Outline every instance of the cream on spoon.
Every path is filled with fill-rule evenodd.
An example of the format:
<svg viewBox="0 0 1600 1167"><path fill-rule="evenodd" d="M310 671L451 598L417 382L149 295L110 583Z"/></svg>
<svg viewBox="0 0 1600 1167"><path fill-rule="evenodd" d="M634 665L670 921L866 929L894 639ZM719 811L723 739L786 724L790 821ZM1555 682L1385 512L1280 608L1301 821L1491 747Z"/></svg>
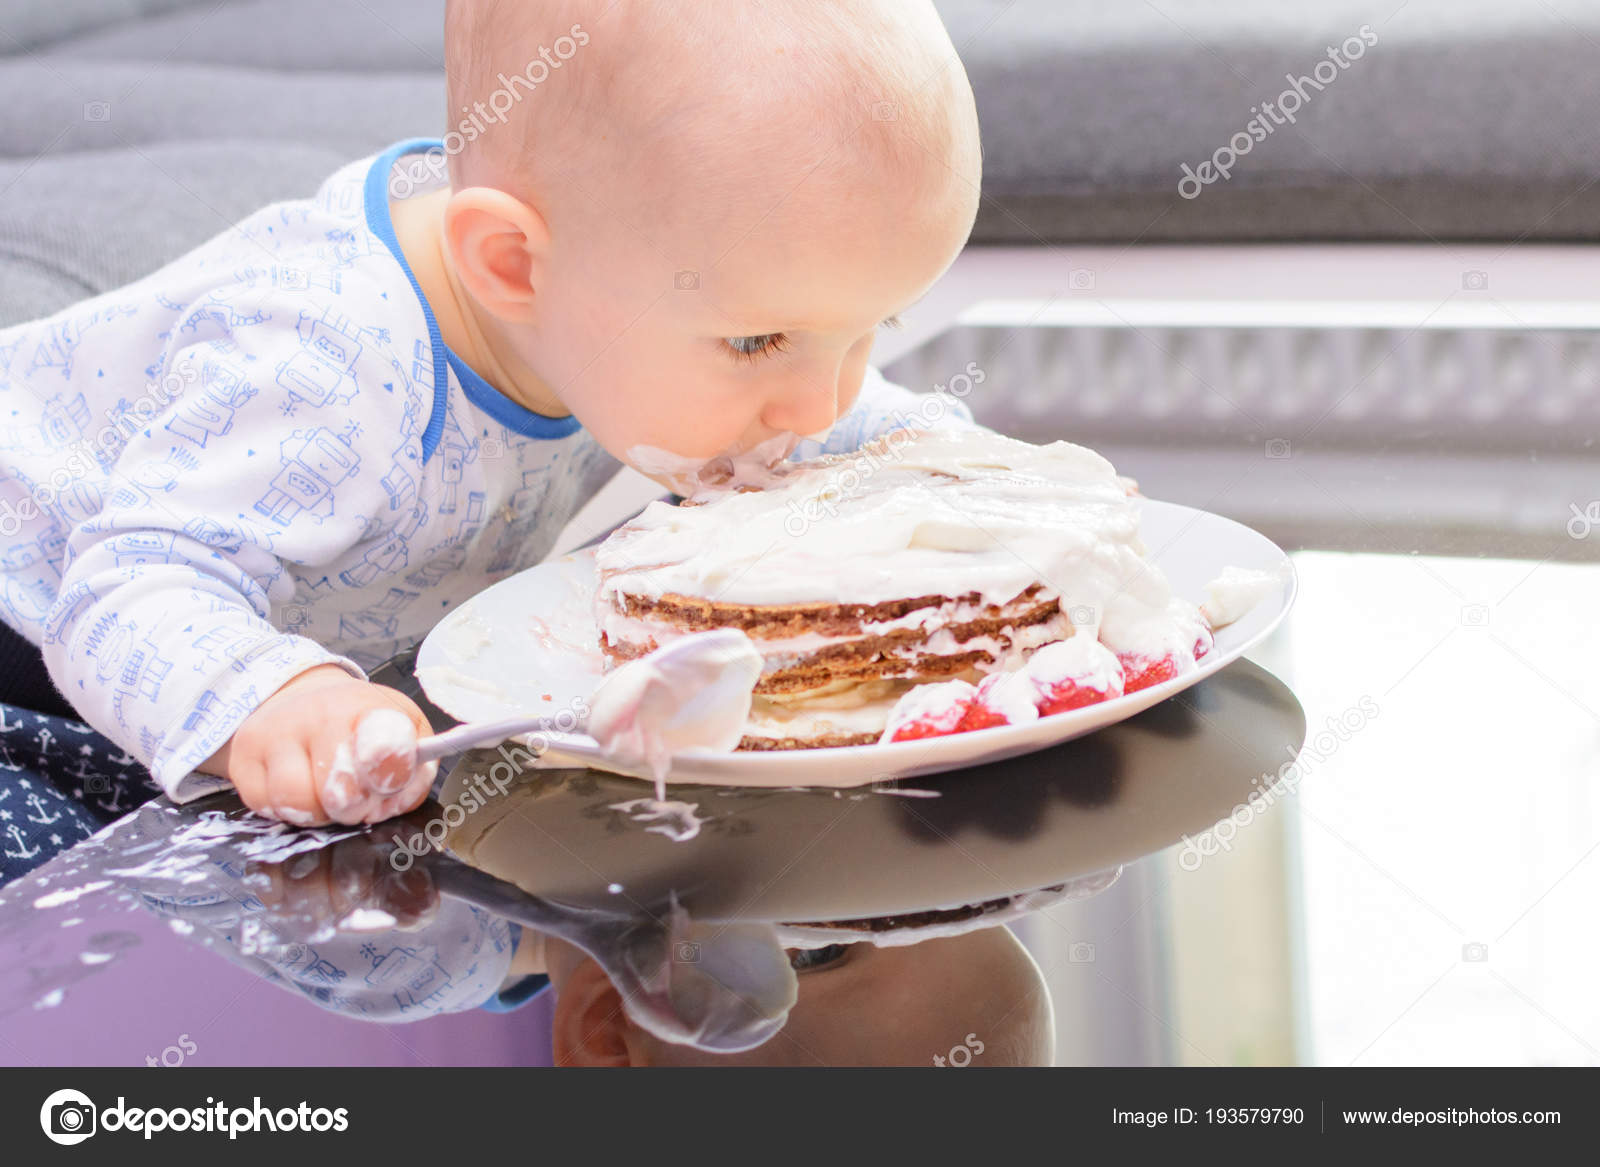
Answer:
<svg viewBox="0 0 1600 1167"><path fill-rule="evenodd" d="M559 750L564 756L648 768L661 796L672 755L695 747L729 751L738 744L750 712L752 691L762 669L761 657L744 633L736 629L718 629L686 636L617 668L603 679L590 699L588 720L577 727L595 739L595 747L563 740ZM551 730L550 718L520 717L465 724L419 742L415 756L418 765L483 744L500 742L519 735Z"/></svg>

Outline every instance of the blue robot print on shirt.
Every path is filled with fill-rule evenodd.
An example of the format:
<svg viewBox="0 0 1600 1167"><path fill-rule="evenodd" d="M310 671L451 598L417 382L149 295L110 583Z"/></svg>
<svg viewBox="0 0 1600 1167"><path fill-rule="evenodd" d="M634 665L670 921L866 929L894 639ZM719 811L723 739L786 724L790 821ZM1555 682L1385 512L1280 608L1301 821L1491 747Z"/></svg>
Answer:
<svg viewBox="0 0 1600 1167"><path fill-rule="evenodd" d="M264 285L280 291L295 293L307 292L314 287L338 295L342 286L341 276L334 272L317 272L290 265L274 264L257 267L252 265L236 270L233 274L235 279L244 284L253 286Z"/></svg>
<svg viewBox="0 0 1600 1167"><path fill-rule="evenodd" d="M145 402L131 402L125 398L120 398L104 412L107 424L96 433L92 442L87 444L93 457L104 473L111 471L132 435L150 426L158 411Z"/></svg>
<svg viewBox="0 0 1600 1167"><path fill-rule="evenodd" d="M413 947L396 946L381 954L364 951L373 962L373 969L364 980L373 988L386 987L392 990L395 1001L402 1011L423 1006L425 1002L448 991L452 983L451 975L440 961L436 945Z"/></svg>
<svg viewBox="0 0 1600 1167"><path fill-rule="evenodd" d="M74 352L81 340L81 333L75 322L69 320L52 325L45 339L38 344L27 372L29 376L36 377L41 373L52 369L59 370L62 380L71 379Z"/></svg>
<svg viewBox="0 0 1600 1167"><path fill-rule="evenodd" d="M306 513L320 522L335 514L334 489L358 472L360 457L332 431L324 427L310 431L296 431L280 444L281 471L273 478L269 490L253 504L256 512L282 525L287 525Z"/></svg>
<svg viewBox="0 0 1600 1167"><path fill-rule="evenodd" d="M397 576L404 570L410 558L410 541L427 520L428 506L420 500L412 506L410 511L390 532L387 537L368 549L358 562L339 574L339 579L349 587L364 588L381 576Z"/></svg>
<svg viewBox="0 0 1600 1167"><path fill-rule="evenodd" d="M359 335L361 331L348 317L329 308L315 318L308 312L302 312L297 321L296 331L302 345L325 362L348 374L352 372L354 365L362 350Z"/></svg>
<svg viewBox="0 0 1600 1167"><path fill-rule="evenodd" d="M321 188L314 197L313 203L320 210L336 218L349 219L361 219L364 215L364 188L359 184L330 183ZM299 223L305 223L309 217L309 209L301 206ZM291 221L285 214L283 221L287 224Z"/></svg>
<svg viewBox="0 0 1600 1167"><path fill-rule="evenodd" d="M67 535L73 524L59 521L58 516L71 510L69 503L76 505L95 498L98 492L91 483L76 483L50 499L29 476L19 471L9 472L0 467L0 499L6 499L13 510L11 519L14 529L5 548L4 570L7 574L29 572L39 578L50 577L59 581L67 549ZM15 499L31 499L35 505L31 517L25 518L16 512Z"/></svg>
<svg viewBox="0 0 1600 1167"><path fill-rule="evenodd" d="M6 549L0 560L0 605L12 618L6 622L32 625L42 621L50 609L54 591L51 581L60 579L59 564L51 563L35 546L17 545Z"/></svg>
<svg viewBox="0 0 1600 1167"><path fill-rule="evenodd" d="M80 522L100 513L103 508L103 493L100 482L90 479L78 479L57 494L51 506L43 509L56 516L60 529L59 538L64 547L67 532Z"/></svg>
<svg viewBox="0 0 1600 1167"><path fill-rule="evenodd" d="M97 603L100 597L88 584L80 581L67 587L57 596L44 630L45 643L58 643L61 638L61 629L73 627L84 614L85 610Z"/></svg>
<svg viewBox="0 0 1600 1167"><path fill-rule="evenodd" d="M228 302L230 297L251 290L247 287L237 285L211 291L206 298L188 312L177 330L181 333L197 332L203 325L209 324L225 335L240 329L264 324L272 319L271 314L258 310L241 310Z"/></svg>
<svg viewBox="0 0 1600 1167"><path fill-rule="evenodd" d="M214 672L225 667L242 674L248 674L254 668L264 670L291 650L273 637L264 638L260 632L253 629L215 628L204 633L190 644L199 657L193 669L198 672Z"/></svg>
<svg viewBox="0 0 1600 1167"><path fill-rule="evenodd" d="M138 531L119 535L107 541L105 547L112 552L116 566L121 568L170 563L176 558L176 536L172 533L153 531Z"/></svg>
<svg viewBox="0 0 1600 1167"><path fill-rule="evenodd" d="M170 455L164 461L138 463L115 487L106 500L106 510L161 510L155 500L158 495L173 491L180 480L184 467Z"/></svg>
<svg viewBox="0 0 1600 1167"><path fill-rule="evenodd" d="M446 423L434 456L441 461L441 476L444 493L437 510L440 515L455 515L459 502L459 488L464 477L466 465L476 461L478 456L478 442L467 440L453 412L446 415Z"/></svg>
<svg viewBox="0 0 1600 1167"><path fill-rule="evenodd" d="M174 664L172 660L161 655L158 646L147 636L142 634L136 621L123 622L116 614L106 614L96 620L85 641L85 652L95 663L96 676L101 684L113 687L113 712L121 726L128 727L124 707L129 700L158 701L162 687Z"/></svg>
<svg viewBox="0 0 1600 1167"><path fill-rule="evenodd" d="M204 449L210 437L225 435L232 429L236 411L258 393L234 364L219 358L205 360L202 368L200 393L188 395L174 411L165 428L174 435Z"/></svg>
<svg viewBox="0 0 1600 1167"><path fill-rule="evenodd" d="M336 271L353 267L362 259L378 253L377 248L382 247L367 231L357 232L341 228L333 228L325 232L325 241L317 245L316 254L319 259Z"/></svg>
<svg viewBox="0 0 1600 1167"><path fill-rule="evenodd" d="M231 702L223 703L214 690L208 689L201 693L190 713L184 719L181 727L184 733L189 735L204 736L214 731L215 726L223 724L238 725L258 703L252 688Z"/></svg>
<svg viewBox="0 0 1600 1167"><path fill-rule="evenodd" d="M412 380L417 383L427 385L433 383L434 375L432 353L427 340L423 338L413 340L412 365Z"/></svg>
<svg viewBox="0 0 1600 1167"><path fill-rule="evenodd" d="M90 410L84 395L80 393L70 397L58 393L47 400L38 424L25 426L9 424L0 429L0 450L12 451L22 454L55 453L81 442L90 420Z"/></svg>
<svg viewBox="0 0 1600 1167"><path fill-rule="evenodd" d="M228 555L237 554L247 541L244 533L237 528L226 525L208 516L198 516L188 521L182 529L183 534L191 540Z"/></svg>
<svg viewBox="0 0 1600 1167"><path fill-rule="evenodd" d="M388 495L391 512L411 508L416 497L417 479L414 469L417 463L416 440L422 429L422 401L412 390L411 383L398 363L390 359L396 379L381 386L385 392L400 394L403 405L399 435L399 443L391 456L391 467L379 481Z"/></svg>
<svg viewBox="0 0 1600 1167"><path fill-rule="evenodd" d="M86 335L98 325L138 314L138 308L127 305L111 305L96 308L85 316L73 317L51 323L45 338L35 347L28 374L36 375L51 369L58 370L63 380L71 380L76 351Z"/></svg>
<svg viewBox="0 0 1600 1167"><path fill-rule="evenodd" d="M405 577L405 582L414 587L425 590L437 588L444 580L461 570L466 563L469 555L469 545L466 541L452 540L431 549L425 556L425 561L422 566Z"/></svg>
<svg viewBox="0 0 1600 1167"><path fill-rule="evenodd" d="M397 639L400 612L417 598L417 594L398 588L390 588L382 601L359 611L341 614L339 621L339 635L341 642L348 644L363 642L390 641Z"/></svg>
<svg viewBox="0 0 1600 1167"><path fill-rule="evenodd" d="M363 350L358 333L347 318L329 309L317 316L301 311L296 330L302 348L277 366L277 384L288 392L293 400L285 405L284 412L290 414L297 402L319 408L334 404L346 404L354 398L358 387L353 373L354 367Z"/></svg>
<svg viewBox="0 0 1600 1167"><path fill-rule="evenodd" d="M347 976L345 971L327 959L314 954L315 958L305 966L301 974L306 980L326 985L339 985Z"/></svg>

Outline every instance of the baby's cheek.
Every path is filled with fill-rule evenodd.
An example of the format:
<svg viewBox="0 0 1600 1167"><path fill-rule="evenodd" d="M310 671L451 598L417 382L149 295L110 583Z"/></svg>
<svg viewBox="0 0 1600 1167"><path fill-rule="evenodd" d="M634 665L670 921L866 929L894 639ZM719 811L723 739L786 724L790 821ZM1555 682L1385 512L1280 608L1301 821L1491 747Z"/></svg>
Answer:
<svg viewBox="0 0 1600 1167"><path fill-rule="evenodd" d="M611 454L626 461L630 450L640 445L692 455L705 445L722 420L692 388L696 379L688 373L676 378L663 377L661 368L654 368L650 377L638 378L638 371L618 366L612 379L602 384L587 376L562 398L587 431Z"/></svg>

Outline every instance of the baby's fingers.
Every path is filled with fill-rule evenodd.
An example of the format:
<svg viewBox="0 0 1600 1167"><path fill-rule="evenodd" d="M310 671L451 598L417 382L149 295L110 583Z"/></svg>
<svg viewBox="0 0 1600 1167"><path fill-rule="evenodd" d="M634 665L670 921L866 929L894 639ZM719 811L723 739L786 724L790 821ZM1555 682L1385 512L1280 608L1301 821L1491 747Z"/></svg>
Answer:
<svg viewBox="0 0 1600 1167"><path fill-rule="evenodd" d="M425 797L437 764L417 765L416 758L418 733L414 719L398 709L382 707L365 711L345 739L325 741L318 764L320 802L329 815L341 823L376 822L411 809Z"/></svg>
<svg viewBox="0 0 1600 1167"><path fill-rule="evenodd" d="M272 746L267 756L265 769L266 805L252 808L260 814L299 826L326 824L329 817L319 800L312 775L311 760L305 744L299 740L291 739Z"/></svg>

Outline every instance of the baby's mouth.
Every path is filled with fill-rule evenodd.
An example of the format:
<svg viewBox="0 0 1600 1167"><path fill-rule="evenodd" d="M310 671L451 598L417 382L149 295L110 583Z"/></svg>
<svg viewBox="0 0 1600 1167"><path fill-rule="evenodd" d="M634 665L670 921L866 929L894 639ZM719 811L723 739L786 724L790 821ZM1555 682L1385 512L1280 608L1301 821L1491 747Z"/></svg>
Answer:
<svg viewBox="0 0 1600 1167"><path fill-rule="evenodd" d="M766 488L788 475L788 458L802 438L786 430L741 451L727 451L707 459L688 458L655 447L640 445L628 449L626 461L637 470L665 484L677 494L689 497L701 491L723 491Z"/></svg>

